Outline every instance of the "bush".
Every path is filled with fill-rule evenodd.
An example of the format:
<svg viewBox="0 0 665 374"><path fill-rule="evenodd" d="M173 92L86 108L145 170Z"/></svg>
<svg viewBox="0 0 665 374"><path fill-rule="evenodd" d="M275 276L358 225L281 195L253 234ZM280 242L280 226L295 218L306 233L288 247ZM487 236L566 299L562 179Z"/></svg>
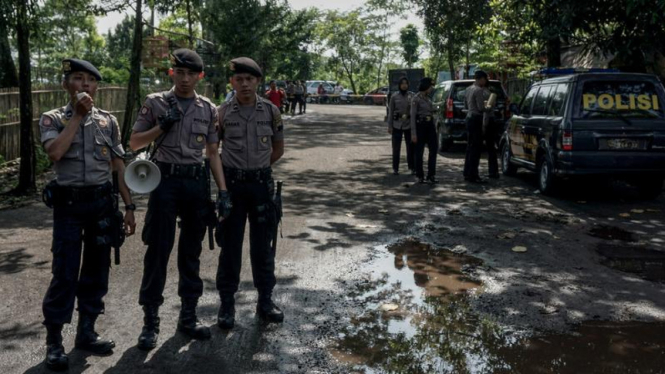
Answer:
<svg viewBox="0 0 665 374"><path fill-rule="evenodd" d="M48 156L41 145L35 146L36 163L36 167L35 174L40 175L50 168L52 163Z"/></svg>

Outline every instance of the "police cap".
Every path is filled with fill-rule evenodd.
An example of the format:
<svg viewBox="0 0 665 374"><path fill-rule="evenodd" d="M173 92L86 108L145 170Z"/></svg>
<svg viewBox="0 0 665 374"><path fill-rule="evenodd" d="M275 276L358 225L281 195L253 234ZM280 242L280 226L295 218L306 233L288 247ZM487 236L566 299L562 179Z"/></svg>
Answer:
<svg viewBox="0 0 665 374"><path fill-rule="evenodd" d="M258 78L262 77L262 72L260 67L255 61L250 58L246 57L239 57L231 60L230 64L230 68L233 74L239 74L246 73L254 76Z"/></svg>
<svg viewBox="0 0 665 374"><path fill-rule="evenodd" d="M86 72L94 76L98 81L102 81L102 76L96 67L89 62L84 60L74 59L63 59L62 64L63 74L66 76L72 73L77 72Z"/></svg>
<svg viewBox="0 0 665 374"><path fill-rule="evenodd" d="M482 70L476 70L474 74L474 79L478 80L479 79L483 78L488 79L488 74Z"/></svg>
<svg viewBox="0 0 665 374"><path fill-rule="evenodd" d="M170 56L172 67L177 68L188 68L192 71L197 72L202 72L204 66L203 61L199 55L194 51L184 48L174 50Z"/></svg>

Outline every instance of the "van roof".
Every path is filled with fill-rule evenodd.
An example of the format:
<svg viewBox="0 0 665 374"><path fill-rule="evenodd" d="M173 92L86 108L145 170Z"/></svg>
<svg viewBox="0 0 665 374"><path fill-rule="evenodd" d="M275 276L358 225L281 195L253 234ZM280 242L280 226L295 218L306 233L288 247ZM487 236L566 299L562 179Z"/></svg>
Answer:
<svg viewBox="0 0 665 374"><path fill-rule="evenodd" d="M437 87L441 85L453 83L473 83L476 81L472 79L467 79L465 80L453 80L443 81L439 83L436 85ZM489 80L490 83L497 83L501 84L502 83L498 80Z"/></svg>
<svg viewBox="0 0 665 374"><path fill-rule="evenodd" d="M636 79L652 81L658 81L658 78L654 74L632 73L616 73L608 72L606 73L578 73L559 77L549 78L539 82L535 82L534 85L539 85L555 83L571 82L583 80L604 79L608 78L613 79L625 80L630 79Z"/></svg>

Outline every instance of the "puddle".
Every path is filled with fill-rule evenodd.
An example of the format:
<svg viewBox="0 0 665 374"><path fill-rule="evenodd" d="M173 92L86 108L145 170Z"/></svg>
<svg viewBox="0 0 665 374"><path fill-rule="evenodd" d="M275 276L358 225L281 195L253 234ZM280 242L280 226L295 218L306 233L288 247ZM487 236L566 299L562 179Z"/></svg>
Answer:
<svg viewBox="0 0 665 374"><path fill-rule="evenodd" d="M638 242L635 234L623 229L617 227L602 225L598 225L589 230L588 234L592 236L597 237L602 239L613 240L617 240L629 242Z"/></svg>
<svg viewBox="0 0 665 374"><path fill-rule="evenodd" d="M472 311L469 304L469 294L482 291L481 283L466 275L483 263L473 257L453 254L413 240L406 240L391 246L378 248L378 255L368 266L369 277L352 290L349 296L362 312L351 319L347 326L341 329L331 351L333 357L349 366L353 373L407 373L411 374L448 373L638 373L662 372L665 362L665 324L591 322L583 324L571 334L536 336L532 333L512 331L497 324L490 318L480 316Z"/></svg>
<svg viewBox="0 0 665 374"><path fill-rule="evenodd" d="M604 265L623 272L632 273L651 281L665 281L665 252L647 248L643 246L617 245L601 243L597 247L597 252L605 258L602 262Z"/></svg>

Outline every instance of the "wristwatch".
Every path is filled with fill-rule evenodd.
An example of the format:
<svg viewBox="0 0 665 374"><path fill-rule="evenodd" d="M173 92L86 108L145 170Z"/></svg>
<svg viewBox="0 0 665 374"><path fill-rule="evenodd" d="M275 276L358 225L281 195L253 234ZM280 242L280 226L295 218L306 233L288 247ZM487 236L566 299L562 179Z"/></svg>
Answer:
<svg viewBox="0 0 665 374"><path fill-rule="evenodd" d="M132 203L132 204L125 205L125 210L128 211L135 211L136 209L136 205Z"/></svg>

